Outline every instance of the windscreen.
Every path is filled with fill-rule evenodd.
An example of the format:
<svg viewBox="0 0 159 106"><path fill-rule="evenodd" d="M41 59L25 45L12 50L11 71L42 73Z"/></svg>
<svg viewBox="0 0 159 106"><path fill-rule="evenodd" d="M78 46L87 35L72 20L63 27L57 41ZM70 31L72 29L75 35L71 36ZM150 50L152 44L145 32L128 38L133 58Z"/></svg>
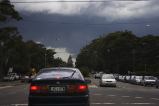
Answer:
<svg viewBox="0 0 159 106"><path fill-rule="evenodd" d="M57 79L60 78L58 79L63 78L72 78L75 72L74 70L59 69L49 69L47 70L43 70L40 72L38 74L35 79Z"/></svg>
<svg viewBox="0 0 159 106"><path fill-rule="evenodd" d="M102 79L114 79L114 76L110 75L103 75Z"/></svg>

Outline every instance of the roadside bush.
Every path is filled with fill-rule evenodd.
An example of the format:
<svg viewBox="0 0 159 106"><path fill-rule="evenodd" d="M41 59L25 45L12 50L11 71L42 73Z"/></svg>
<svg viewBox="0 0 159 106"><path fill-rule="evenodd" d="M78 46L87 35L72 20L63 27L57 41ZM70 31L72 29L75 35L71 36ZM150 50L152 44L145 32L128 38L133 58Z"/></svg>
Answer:
<svg viewBox="0 0 159 106"><path fill-rule="evenodd" d="M86 67L81 67L80 70L84 77L89 77L89 69Z"/></svg>

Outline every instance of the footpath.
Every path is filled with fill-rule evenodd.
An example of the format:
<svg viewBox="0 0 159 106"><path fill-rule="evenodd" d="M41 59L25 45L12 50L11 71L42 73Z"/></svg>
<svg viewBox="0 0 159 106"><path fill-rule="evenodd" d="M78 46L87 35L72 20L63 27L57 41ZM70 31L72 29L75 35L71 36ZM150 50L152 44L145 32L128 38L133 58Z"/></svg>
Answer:
<svg viewBox="0 0 159 106"><path fill-rule="evenodd" d="M24 84L19 81L21 80L16 80L18 81L0 81L0 87L9 86L14 86L20 85Z"/></svg>

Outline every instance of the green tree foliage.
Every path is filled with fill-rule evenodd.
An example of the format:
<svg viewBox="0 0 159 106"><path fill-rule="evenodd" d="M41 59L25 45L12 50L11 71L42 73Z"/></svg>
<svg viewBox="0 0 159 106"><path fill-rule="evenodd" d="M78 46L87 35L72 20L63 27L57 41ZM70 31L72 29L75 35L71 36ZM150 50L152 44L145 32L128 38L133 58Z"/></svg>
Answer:
<svg viewBox="0 0 159 106"><path fill-rule="evenodd" d="M1 0L0 3L0 22L3 22L9 20L7 19L12 19L21 20L22 18L17 11L15 11L14 7L10 2L9 0Z"/></svg>
<svg viewBox="0 0 159 106"><path fill-rule="evenodd" d="M29 71L33 68L37 70L38 70L45 67L64 66L66 66L66 63L62 61L62 59L54 59L55 51L51 49L48 49L42 44L37 43L33 41L28 41L24 42L22 37L19 33L16 28L9 27L7 28L1 28L0 31L0 58L1 68L0 72L4 74L3 75L7 74L9 67L13 67L15 72L22 74L28 73L28 71Z"/></svg>
<svg viewBox="0 0 159 106"><path fill-rule="evenodd" d="M113 73L127 74L129 70L130 71L135 73L138 74L142 73L149 74L159 73L159 36L149 35L142 37L138 37L131 32L129 31L119 31L117 32L111 33L107 35L103 35L103 36L92 41L90 44L83 47L77 57L76 62L76 67L80 68L83 67L87 67L91 72L92 70L99 71L104 71L108 73L110 72Z"/></svg>
<svg viewBox="0 0 159 106"><path fill-rule="evenodd" d="M73 63L72 56L70 55L67 62L67 67L73 67Z"/></svg>

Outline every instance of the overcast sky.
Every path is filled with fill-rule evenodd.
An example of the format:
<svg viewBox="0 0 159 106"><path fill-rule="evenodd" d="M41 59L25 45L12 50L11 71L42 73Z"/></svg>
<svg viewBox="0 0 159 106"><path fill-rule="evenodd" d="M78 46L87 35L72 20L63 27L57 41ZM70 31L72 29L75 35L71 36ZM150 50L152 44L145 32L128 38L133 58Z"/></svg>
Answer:
<svg viewBox="0 0 159 106"><path fill-rule="evenodd" d="M24 20L15 23L18 27L20 32L23 36L26 41L31 39L35 41L40 42L44 44L48 47L57 49L56 51L61 52L55 56L60 56L66 61L70 53L75 56L79 53L79 52L82 47L87 44L93 39L97 38L105 33L107 34L115 31L124 30L128 30L132 31L139 36L142 36L148 34L152 34L159 35L159 0L133 1L125 0L127 1L117 0L112 1L110 0L104 0L108 2L42 2L34 3L40 1L47 1L45 0L10 0L13 2L18 1L23 2L27 2L31 1L31 3L12 3L15 5L15 9L20 13ZM94 0L86 0L88 1L92 1ZM48 0L51 1L56 1L54 0ZM68 1L64 0L62 1ZM72 0L75 1L77 0Z"/></svg>

